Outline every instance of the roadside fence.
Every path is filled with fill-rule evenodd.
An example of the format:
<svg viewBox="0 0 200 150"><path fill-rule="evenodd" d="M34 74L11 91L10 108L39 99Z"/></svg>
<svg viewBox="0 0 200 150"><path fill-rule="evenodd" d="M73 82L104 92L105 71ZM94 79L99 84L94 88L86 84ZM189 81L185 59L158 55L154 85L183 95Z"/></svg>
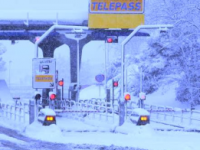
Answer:
<svg viewBox="0 0 200 150"><path fill-rule="evenodd" d="M28 119L27 115L29 112L29 104L25 103L22 103L18 105L16 104L10 105L12 104L7 104L0 102L0 117L2 117L12 120L19 122L23 122L24 123L28 122Z"/></svg>
<svg viewBox="0 0 200 150"><path fill-rule="evenodd" d="M166 106L150 105L145 104L145 108L148 112L149 111L151 118L152 119L164 122L169 122L181 125L181 124L192 125L200 125L200 111L188 109L184 109L173 107Z"/></svg>

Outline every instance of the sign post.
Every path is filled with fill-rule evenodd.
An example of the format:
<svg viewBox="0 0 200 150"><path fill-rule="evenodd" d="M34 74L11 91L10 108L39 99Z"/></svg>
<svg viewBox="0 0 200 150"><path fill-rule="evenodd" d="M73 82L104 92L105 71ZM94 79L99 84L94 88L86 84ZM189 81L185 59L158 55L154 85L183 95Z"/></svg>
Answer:
<svg viewBox="0 0 200 150"><path fill-rule="evenodd" d="M56 60L52 58L33 58L32 63L32 87L35 89L43 89L47 88L48 89L52 89L56 87Z"/></svg>
<svg viewBox="0 0 200 150"><path fill-rule="evenodd" d="M105 80L105 75L101 74L98 75L96 75L95 78L96 81L100 83L98 84L97 85L99 86L99 96L100 98L101 88L100 86L102 85L103 84L99 84Z"/></svg>

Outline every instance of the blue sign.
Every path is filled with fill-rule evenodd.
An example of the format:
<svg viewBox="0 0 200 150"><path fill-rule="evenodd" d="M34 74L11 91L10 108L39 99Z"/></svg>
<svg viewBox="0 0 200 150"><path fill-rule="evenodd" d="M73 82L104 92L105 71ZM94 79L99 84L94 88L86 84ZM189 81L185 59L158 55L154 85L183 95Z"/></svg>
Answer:
<svg viewBox="0 0 200 150"><path fill-rule="evenodd" d="M102 74L97 75L95 77L95 79L97 82L101 82L105 80L105 76Z"/></svg>

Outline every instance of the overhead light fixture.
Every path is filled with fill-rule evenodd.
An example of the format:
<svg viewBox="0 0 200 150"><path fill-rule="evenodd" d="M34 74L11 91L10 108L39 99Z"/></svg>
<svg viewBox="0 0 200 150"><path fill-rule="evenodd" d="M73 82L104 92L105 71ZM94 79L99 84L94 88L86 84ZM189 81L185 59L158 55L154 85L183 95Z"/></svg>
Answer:
<svg viewBox="0 0 200 150"><path fill-rule="evenodd" d="M11 44L14 45L15 44L15 40L11 40Z"/></svg>

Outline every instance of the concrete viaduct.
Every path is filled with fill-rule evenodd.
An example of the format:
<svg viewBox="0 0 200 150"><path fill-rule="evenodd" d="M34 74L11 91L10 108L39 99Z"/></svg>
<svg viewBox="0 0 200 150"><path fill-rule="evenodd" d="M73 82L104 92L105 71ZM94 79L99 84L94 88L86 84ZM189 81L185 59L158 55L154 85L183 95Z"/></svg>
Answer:
<svg viewBox="0 0 200 150"><path fill-rule="evenodd" d="M28 23L28 25L23 21L25 20L0 20L0 40L9 40L13 41L18 40L28 40L32 42L34 44L36 40L36 37L41 36L52 26L54 25L54 20L43 21L33 20ZM48 37L43 40L39 45L43 52L43 57L52 57L53 59L54 50L58 47L64 44L68 45L70 50L70 67L71 83L76 83L77 81L77 40L69 38L65 35L75 35L74 31L70 30L61 30L57 31L57 30L51 33L50 33ZM82 50L85 44L86 44L91 41L96 40L105 40L107 36L128 36L133 30L124 29L120 30L115 30L95 29L91 29L86 32L82 33L77 36L84 36L84 38L80 39L79 44L79 55L80 61L81 63ZM68 22L61 21L63 22L58 25L69 25L87 26L87 21L84 21L80 24L71 24ZM142 33L138 32L136 36L150 36L146 33Z"/></svg>

